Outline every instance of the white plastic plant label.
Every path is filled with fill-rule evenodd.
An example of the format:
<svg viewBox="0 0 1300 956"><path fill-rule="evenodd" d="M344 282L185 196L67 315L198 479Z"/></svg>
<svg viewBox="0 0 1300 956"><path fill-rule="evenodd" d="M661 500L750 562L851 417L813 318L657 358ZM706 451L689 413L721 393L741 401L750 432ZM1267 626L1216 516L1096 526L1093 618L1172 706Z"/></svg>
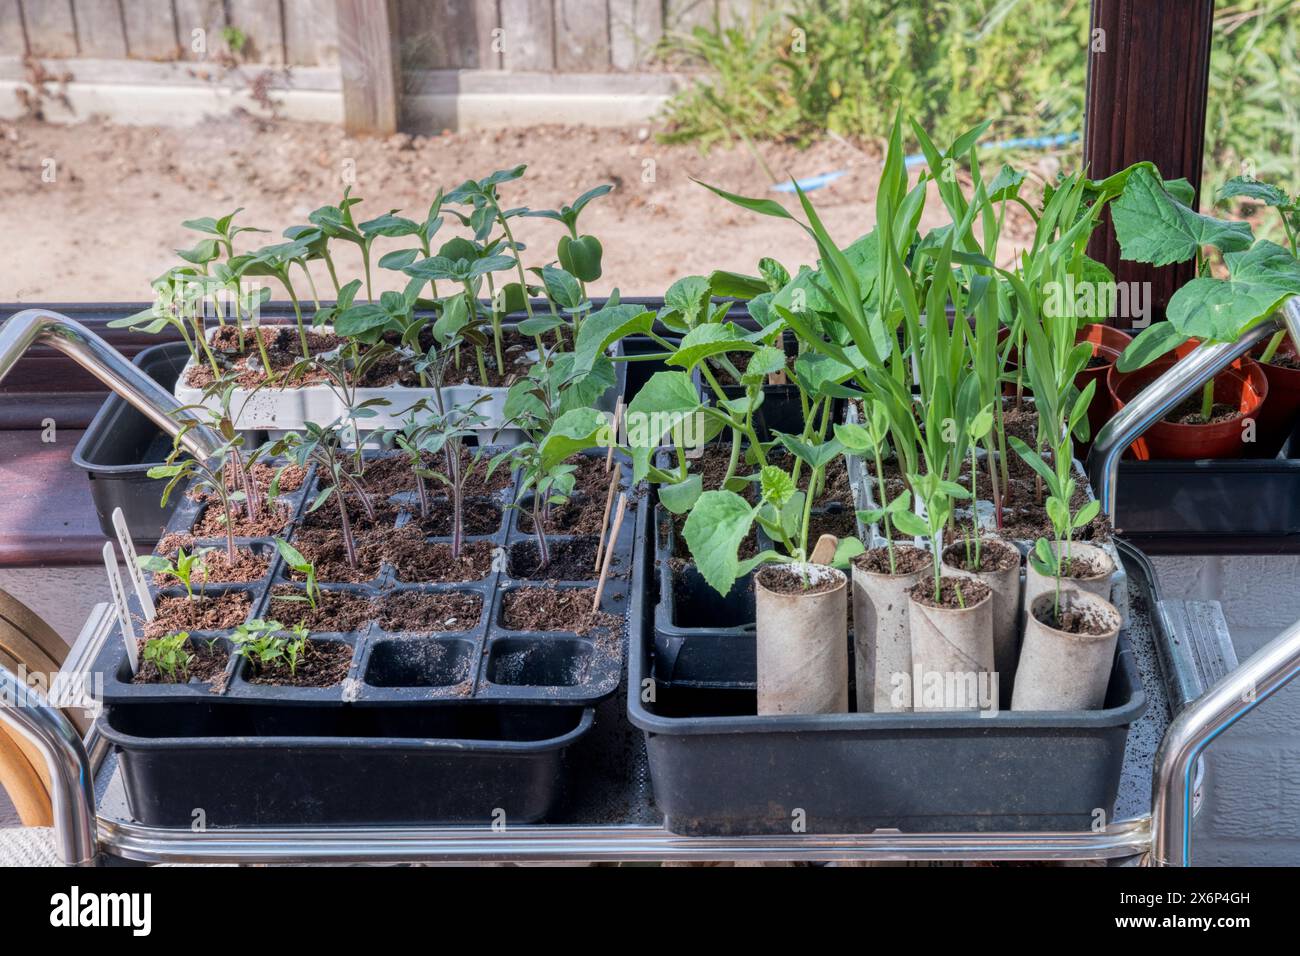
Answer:
<svg viewBox="0 0 1300 956"><path fill-rule="evenodd" d="M139 664L136 637L122 579L118 567L116 553L111 542L106 541L103 547L103 557L109 582L110 590L119 621L131 668L133 674L138 672Z"/></svg>
<svg viewBox="0 0 1300 956"><path fill-rule="evenodd" d="M112 512L112 521L133 587L140 603L146 620L151 622L157 614L152 596L149 591L122 509L118 507Z"/></svg>

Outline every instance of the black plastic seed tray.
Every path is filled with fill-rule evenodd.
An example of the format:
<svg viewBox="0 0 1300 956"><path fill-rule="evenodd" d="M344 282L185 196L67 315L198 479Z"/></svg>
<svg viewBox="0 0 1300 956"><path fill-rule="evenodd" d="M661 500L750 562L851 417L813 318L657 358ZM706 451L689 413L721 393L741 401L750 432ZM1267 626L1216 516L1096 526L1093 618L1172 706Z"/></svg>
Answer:
<svg viewBox="0 0 1300 956"><path fill-rule="evenodd" d="M342 642L353 649L348 674L341 683L322 688L259 684L251 680L251 662L232 657L223 687L203 685L131 685L124 649L115 641L105 647L96 666L105 676L104 700L113 706L132 707L200 697L217 705L281 705L318 712L351 704L362 708L477 703L542 704L573 707L595 703L617 690L622 669L625 627L612 623L581 634L556 630L524 631L505 626L504 606L524 589L543 588L592 593L599 578L594 566L595 536L547 535L553 554L572 546L592 555L592 570L558 580L529 578L523 571L535 538L520 528L513 503L518 477L513 475L511 485L495 494L503 515L497 531L467 538L493 546L492 570L480 581L443 583L404 581L394 566L384 561L375 579L361 584L319 581L326 601L339 596L373 603L364 626L345 633L311 632L312 640ZM477 594L479 607L476 620L448 622L420 631L386 631L382 605L405 594ZM600 609L621 621L640 622L630 617L632 563L644 499L629 493L627 513L614 547ZM236 545L262 551L271 559L267 577L253 585L210 585L208 594L238 589L252 598L246 619L284 619L276 592L293 587L298 597L306 595L270 539L236 538ZM291 543L306 520L306 503L316 498L316 476L310 475L291 503L293 517L284 530ZM203 503L187 500L175 513L168 531L188 532L202 512ZM397 528L411 521L412 497L400 495L390 499L399 506ZM623 491L630 491L630 463L614 458ZM225 637L228 633L194 632L194 641ZM428 546L449 543L449 537L426 536ZM161 596L177 596L185 592L170 587L155 592ZM224 539L200 539L203 546L224 546ZM285 717L297 723L311 715Z"/></svg>
<svg viewBox="0 0 1300 956"><path fill-rule="evenodd" d="M134 539L141 542L154 542L161 536L179 497L175 495L166 507L160 504L161 493L166 481L148 478L147 471L156 465L162 465L172 450L172 440L141 412L120 396L111 393L88 425L72 455L73 462L86 472L101 530L110 540L115 534L110 516L117 507L122 508L127 526ZM184 342L169 342L142 350L132 362L170 392L190 354Z"/></svg>
<svg viewBox="0 0 1300 956"><path fill-rule="evenodd" d="M1124 459L1119 463L1115 524L1124 537L1149 554L1300 552L1300 426L1275 458L1183 461L1141 461ZM1094 486L1099 477L1093 467Z"/></svg>
<svg viewBox="0 0 1300 956"><path fill-rule="evenodd" d="M685 835L788 834L798 824L811 833L861 833L887 827L912 832L1085 830L1095 825L1098 811L1113 816L1129 728L1148 706L1131 650L1127 628L1121 633L1104 709L1085 712L910 713L759 716L753 688L699 687L671 679L658 653L659 635L647 626L629 651L629 686L651 689L628 697L628 719L645 733L655 799L670 831ZM1126 561L1131 579L1130 596L1153 608L1152 581L1138 562ZM652 541L646 536L646 587L653 586Z"/></svg>
<svg viewBox="0 0 1300 956"><path fill-rule="evenodd" d="M203 810L205 827L266 826L534 823L550 815L563 797L566 772L565 751L592 730L593 708L486 707L474 704L423 710L393 728L386 709L201 706L187 701L150 712L112 707L96 724L116 750L130 815L146 826L192 827L196 808Z"/></svg>

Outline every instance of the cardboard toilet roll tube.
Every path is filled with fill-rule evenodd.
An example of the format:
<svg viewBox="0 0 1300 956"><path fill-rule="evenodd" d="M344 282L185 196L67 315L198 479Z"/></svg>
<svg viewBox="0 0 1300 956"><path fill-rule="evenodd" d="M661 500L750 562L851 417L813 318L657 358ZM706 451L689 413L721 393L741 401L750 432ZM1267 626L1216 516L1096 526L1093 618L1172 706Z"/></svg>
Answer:
<svg viewBox="0 0 1300 956"><path fill-rule="evenodd" d="M909 595L909 625L912 647L913 711L976 710L998 707L993 640L993 594L986 590L982 599L963 608L933 607ZM928 578L923 587L931 586Z"/></svg>
<svg viewBox="0 0 1300 956"><path fill-rule="evenodd" d="M1090 592L1064 588L1061 593L1061 609L1092 613L1104 630L1097 634L1077 634L1060 630L1038 619L1050 614L1055 591L1039 595L1031 606L1012 694L1012 710L1095 710L1103 707L1112 670L1121 617L1117 609L1108 601Z"/></svg>
<svg viewBox="0 0 1300 956"><path fill-rule="evenodd" d="M1101 571L1086 577L1062 577L1062 588L1070 588L1095 594L1108 602L1111 598L1112 576L1116 570L1113 559L1102 548L1083 542L1071 542L1067 551L1071 558L1089 561ZM1056 583L1054 576L1044 576L1034 569L1033 562L1029 561L1027 565L1024 597L1020 616L1022 633L1027 626L1030 609L1035 599L1043 593L1055 593ZM1060 541L1051 543L1053 554L1059 553Z"/></svg>
<svg viewBox="0 0 1300 956"><path fill-rule="evenodd" d="M758 715L842 713L848 711L847 578L842 571L822 565L804 564L783 564L764 567L755 574Z"/></svg>
<svg viewBox="0 0 1300 956"><path fill-rule="evenodd" d="M1003 570L985 571L967 571L961 567L966 552L964 543L955 543L944 550L941 567L944 575L965 577L980 581L989 586L992 591L994 662L1001 686L1010 688L1019 650L1021 587L1021 571L1020 552L1013 544L986 538L981 544L985 554L992 550L1014 555L1016 562Z"/></svg>
<svg viewBox="0 0 1300 956"><path fill-rule="evenodd" d="M896 574L880 573L864 569L856 559L852 568L856 703L857 712L898 712L911 710L912 682L912 663L908 605L910 588L931 573L929 564L913 572Z"/></svg>

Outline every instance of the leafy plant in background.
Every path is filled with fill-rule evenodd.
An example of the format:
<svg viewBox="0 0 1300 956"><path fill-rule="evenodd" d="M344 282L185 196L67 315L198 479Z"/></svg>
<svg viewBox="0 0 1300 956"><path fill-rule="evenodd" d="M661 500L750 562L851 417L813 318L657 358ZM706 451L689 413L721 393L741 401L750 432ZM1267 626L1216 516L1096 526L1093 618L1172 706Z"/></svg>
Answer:
<svg viewBox="0 0 1300 956"><path fill-rule="evenodd" d="M187 682L189 678L189 669L194 660L194 655L188 651L189 633L184 631L149 639L144 642L142 650L142 659L144 663L153 665L168 682L177 683Z"/></svg>
<svg viewBox="0 0 1300 956"><path fill-rule="evenodd" d="M669 141L722 142L770 139L807 144L828 130L849 137L873 139L885 136L898 106L945 139L992 115L1006 138L1076 131L1082 118L1088 4L1043 5L1021 0L945 0L924 4L871 0L795 0L764 4L749 20L695 27L687 34L668 34L661 55L672 64L704 64L712 75L677 94L666 108ZM1032 104L1031 109L1008 110L1009 103Z"/></svg>
<svg viewBox="0 0 1300 956"><path fill-rule="evenodd" d="M1166 309L1166 320L1141 331L1116 363L1122 373L1141 367L1194 338L1204 344L1236 341L1249 329L1268 319L1289 296L1300 293L1300 266L1294 250L1295 205L1283 191L1253 180L1235 179L1225 186L1224 198L1248 197L1278 209L1291 248L1263 239L1255 240L1249 223L1223 220L1198 213L1190 207L1191 195L1185 184L1164 182L1153 172L1139 169L1124 196L1112 207L1116 233L1124 257L1158 265L1195 260L1198 275L1172 295ZM1221 253L1226 275L1218 278L1210 273L1206 246ZM1213 382L1208 382L1202 393L1201 420L1209 421L1213 404Z"/></svg>
<svg viewBox="0 0 1300 956"><path fill-rule="evenodd" d="M197 548L188 554L182 546L173 561L162 555L138 556L139 566L143 569L167 578L173 578L185 588L188 599L195 600L194 583L201 577L206 584L208 569L203 559L208 549ZM200 597L202 594L202 585L200 585Z"/></svg>

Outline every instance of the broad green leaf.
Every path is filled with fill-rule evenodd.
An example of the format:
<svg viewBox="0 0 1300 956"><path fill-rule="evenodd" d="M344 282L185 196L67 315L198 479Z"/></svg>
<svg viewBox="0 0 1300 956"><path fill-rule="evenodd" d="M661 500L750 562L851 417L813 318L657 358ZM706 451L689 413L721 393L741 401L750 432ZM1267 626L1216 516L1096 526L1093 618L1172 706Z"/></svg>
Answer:
<svg viewBox="0 0 1300 956"><path fill-rule="evenodd" d="M1229 273L1227 280L1202 276L1192 280L1175 292L1167 307L1167 318L1184 336L1198 338L1204 341L1230 342L1236 340L1253 325L1269 317L1292 295L1300 294L1300 264L1288 250L1270 241L1260 240L1249 251L1227 254L1223 257Z"/></svg>
<svg viewBox="0 0 1300 956"><path fill-rule="evenodd" d="M768 292L768 284L765 279L723 270L715 270L708 278L711 295L719 297L749 300L758 295Z"/></svg>
<svg viewBox="0 0 1300 956"><path fill-rule="evenodd" d="M566 234L558 242L558 258L563 268L583 282L592 282L598 280L602 273L601 263L603 252L601 244L595 236L585 235L574 238Z"/></svg>
<svg viewBox="0 0 1300 956"><path fill-rule="evenodd" d="M1118 371L1125 373L1141 368L1182 344L1188 339L1169 321L1155 322L1137 335L1120 356L1116 363Z"/></svg>
<svg viewBox="0 0 1300 956"><path fill-rule="evenodd" d="M910 511L900 511L893 516L893 521L897 528L906 535L913 537L927 537L931 531L923 518Z"/></svg>
<svg viewBox="0 0 1300 956"><path fill-rule="evenodd" d="M571 455L589 448L595 447L608 430L608 422L601 412L593 408L578 408L566 412L555 421L539 446L540 456L544 470L549 470L562 462Z"/></svg>
<svg viewBox="0 0 1300 956"><path fill-rule="evenodd" d="M1285 192L1276 186L1246 177L1234 177L1223 184L1217 195L1216 203L1223 203L1226 199L1243 198L1274 207L1286 207L1291 205L1291 199Z"/></svg>
<svg viewBox="0 0 1300 956"><path fill-rule="evenodd" d="M740 573L738 554L740 546L751 530L754 516L753 508L741 497L729 490L705 491L696 502L684 525L683 536L698 569L708 584L723 597L729 593Z"/></svg>
<svg viewBox="0 0 1300 956"><path fill-rule="evenodd" d="M625 417L629 445L634 466L634 480L640 481L648 473L651 456L665 434L683 417L699 410L702 404L700 396L689 374L675 371L662 371L654 374L637 393L627 407Z"/></svg>
<svg viewBox="0 0 1300 956"><path fill-rule="evenodd" d="M783 507L795 493L796 487L790 475L777 466L767 465L760 470L760 486L763 500L772 504L779 509Z"/></svg>
<svg viewBox="0 0 1300 956"><path fill-rule="evenodd" d="M691 474L684 481L673 484L660 485L658 489L659 501L667 510L675 514L684 514L692 508L703 492L702 477L698 474Z"/></svg>
<svg viewBox="0 0 1300 956"><path fill-rule="evenodd" d="M748 340L743 330L731 323L709 323L692 328L684 337L676 353L666 360L667 365L681 367L689 371L710 356L731 352L752 352L758 349L757 345Z"/></svg>
<svg viewBox="0 0 1300 956"><path fill-rule="evenodd" d="M1111 206L1115 232L1125 258L1160 265L1190 260L1206 245L1214 246L1225 253L1247 249L1254 238L1248 223L1221 220L1198 213L1170 194L1147 169L1136 169L1129 179L1123 193Z"/></svg>
<svg viewBox="0 0 1300 956"><path fill-rule="evenodd" d="M865 552L865 546L855 535L839 539L832 562L832 566L842 570L847 569L854 557Z"/></svg>
<svg viewBox="0 0 1300 956"><path fill-rule="evenodd" d="M569 271L551 266L546 266L541 269L543 283L548 294L561 309L577 309L581 304L583 299L578 281Z"/></svg>
<svg viewBox="0 0 1300 956"><path fill-rule="evenodd" d="M642 306L629 304L621 304L613 306L607 306L583 319L574 351L574 371L578 372L590 368L595 359L614 343L630 335L647 333L653 328L655 314Z"/></svg>

